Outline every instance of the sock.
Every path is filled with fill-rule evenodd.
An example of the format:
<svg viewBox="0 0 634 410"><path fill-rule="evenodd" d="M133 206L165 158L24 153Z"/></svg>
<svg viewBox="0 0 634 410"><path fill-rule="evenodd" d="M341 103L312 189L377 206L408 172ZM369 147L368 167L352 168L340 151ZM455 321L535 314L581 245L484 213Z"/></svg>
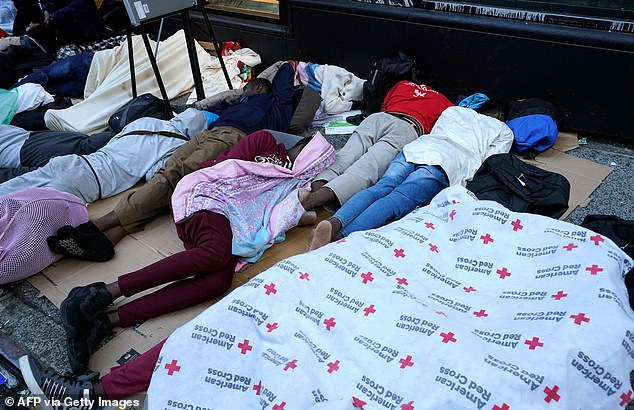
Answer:
<svg viewBox="0 0 634 410"><path fill-rule="evenodd" d="M89 221L76 227L68 225L64 226L57 231L57 236L52 236L46 239L50 248L53 252L68 256L86 260L101 262L110 260L114 255L114 246L110 241L92 222Z"/></svg>

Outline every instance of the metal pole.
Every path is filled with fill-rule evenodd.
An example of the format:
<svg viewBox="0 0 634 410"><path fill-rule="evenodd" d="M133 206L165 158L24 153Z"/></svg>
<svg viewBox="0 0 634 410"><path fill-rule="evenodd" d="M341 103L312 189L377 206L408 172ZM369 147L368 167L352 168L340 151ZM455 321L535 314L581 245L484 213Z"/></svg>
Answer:
<svg viewBox="0 0 634 410"><path fill-rule="evenodd" d="M200 8L208 30L218 58L226 80L228 85L229 90L232 90L233 88L230 78L223 59L222 55L222 51L215 35L211 24L205 7L201 4Z"/></svg>
<svg viewBox="0 0 634 410"><path fill-rule="evenodd" d="M137 89L135 73L135 69L133 49L132 38L132 29L130 25L128 25L127 30L127 35L126 33L127 39L128 49L130 69L130 75L133 98L137 98Z"/></svg>
<svg viewBox="0 0 634 410"><path fill-rule="evenodd" d="M196 94L197 100L199 101L205 98L205 94L201 76L198 58L192 28L189 10L184 10L182 13L183 24L185 33L186 43L190 61Z"/></svg>
<svg viewBox="0 0 634 410"><path fill-rule="evenodd" d="M166 107L169 106L169 100L156 60L150 46L148 36L142 23L139 26L146 51L156 78L162 97L166 105Z"/></svg>

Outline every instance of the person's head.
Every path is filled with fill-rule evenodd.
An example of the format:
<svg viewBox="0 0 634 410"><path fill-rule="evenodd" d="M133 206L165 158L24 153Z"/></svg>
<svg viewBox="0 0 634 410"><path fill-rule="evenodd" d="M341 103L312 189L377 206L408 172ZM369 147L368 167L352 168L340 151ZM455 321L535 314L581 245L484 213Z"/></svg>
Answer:
<svg viewBox="0 0 634 410"><path fill-rule="evenodd" d="M305 137L298 141L294 146L289 149L287 149L287 154L289 158L293 163L295 160L299 154L307 144L311 141L312 137Z"/></svg>
<svg viewBox="0 0 634 410"><path fill-rule="evenodd" d="M478 108L474 110L481 114L495 118L503 122L505 122L508 115L508 105L499 101L491 100L487 100Z"/></svg>
<svg viewBox="0 0 634 410"><path fill-rule="evenodd" d="M247 97L258 94L272 93L272 85L270 81L266 79L262 78L255 78L247 83L244 87L242 96Z"/></svg>

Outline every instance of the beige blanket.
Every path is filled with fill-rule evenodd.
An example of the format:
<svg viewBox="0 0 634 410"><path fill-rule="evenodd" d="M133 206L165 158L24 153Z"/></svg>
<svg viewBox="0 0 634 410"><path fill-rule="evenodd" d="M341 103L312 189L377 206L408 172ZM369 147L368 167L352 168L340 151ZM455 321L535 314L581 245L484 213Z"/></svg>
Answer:
<svg viewBox="0 0 634 410"><path fill-rule="evenodd" d="M132 98L127 41L114 48L96 52L90 68L84 93L84 100L69 108L61 110L48 110L45 116L46 125L50 129L83 132L88 134L105 130L110 116L121 106ZM193 87L193 79L187 52L184 31L181 30L162 42L160 46L157 61L167 93L170 99L190 91ZM151 93L160 97L160 91L141 37L136 35L132 38L133 44L136 77L138 94ZM200 45L196 44L197 53L201 70L212 65L212 58ZM153 51L156 44L151 41Z"/></svg>

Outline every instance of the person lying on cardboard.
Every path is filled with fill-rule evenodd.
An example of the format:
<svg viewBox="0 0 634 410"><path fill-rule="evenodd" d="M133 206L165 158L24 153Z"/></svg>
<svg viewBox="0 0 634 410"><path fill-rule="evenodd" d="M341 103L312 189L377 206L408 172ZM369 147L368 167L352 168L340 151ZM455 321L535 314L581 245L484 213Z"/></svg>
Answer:
<svg viewBox="0 0 634 410"><path fill-rule="evenodd" d="M136 271L120 276L116 282L107 284L100 282L72 289L60 307L62 322L67 333L69 357L72 369L79 373L86 369L93 347L116 326L129 326L163 314L176 311L220 296L229 289L238 261L255 261L271 244L284 239L284 232L297 224L314 222L316 215L306 215L297 196L298 186L307 186L311 178L334 161L334 148L320 136L301 139L288 150L267 131L258 131L241 140L231 149L220 154L216 160L200 164L201 169L189 175L179 182L172 199L172 205L177 234L186 249ZM114 300L122 296L129 297L163 284L170 285L121 306L116 310L104 313Z"/></svg>
<svg viewBox="0 0 634 410"><path fill-rule="evenodd" d="M298 135L304 132L308 126L314 119L317 112L322 102L320 94L312 88L303 85L299 78L299 73L295 76L294 85L292 116L287 131L289 133ZM237 101L242 95L242 90L238 89L234 89L221 92L206 98L203 100L192 103L194 108L213 111L213 107L220 103L226 102ZM278 61L260 73L257 77L272 81L277 72L286 62L284 61ZM292 61L288 62L295 67L299 67L302 64ZM295 68L298 72L299 68Z"/></svg>
<svg viewBox="0 0 634 410"><path fill-rule="evenodd" d="M0 125L0 183L15 177L34 170L45 165L50 159L58 156L74 154L79 155L85 155L90 154L105 146L116 134L108 131L91 135L76 132L58 131L28 131L12 125Z"/></svg>
<svg viewBox="0 0 634 410"><path fill-rule="evenodd" d="M295 72L291 64L285 63L278 71L272 83L264 79L255 79L245 85L242 96L236 105L222 104L212 109L219 117L210 130L197 134L195 138L181 146L146 184L122 198L113 211L96 220L82 229L71 229L65 232L64 241L59 243L58 251L68 256L93 255L99 254L112 256L114 252L112 246L129 233L137 232L143 229L144 225L168 210L172 194L178 182L186 175L196 170L200 163L214 159L222 152L232 147L249 133L262 129L285 131L288 127L292 112L293 80ZM109 239L97 239L101 233ZM64 250L66 243L70 243L68 249ZM89 239L84 239L85 235L89 235Z"/></svg>
<svg viewBox="0 0 634 410"><path fill-rule="evenodd" d="M424 134L429 133L441 113L448 107L453 105L445 96L425 85L420 85L405 81L401 81L390 90L383 101L381 112L372 114L362 121L350 137L342 149L338 151L335 164L316 177L311 187L311 191L303 204L311 209L330 204L343 205L356 193L375 184L386 170L390 162L404 146Z"/></svg>
<svg viewBox="0 0 634 410"><path fill-rule="evenodd" d="M494 154L509 152L514 140L512 131L504 122L506 118L506 109L500 104L488 101L476 110L456 106L447 108L440 116L429 134L420 137L407 145L390 163L386 171L376 184L355 194L329 219L320 222L311 234L309 241L309 250L313 250L348 235L353 232L377 228L389 220L400 219L418 206L427 205L436 194L448 186L459 185L465 186L486 158Z"/></svg>
<svg viewBox="0 0 634 410"><path fill-rule="evenodd" d="M6 194L27 188L48 187L80 197L87 202L91 202L114 195L131 187L144 177L149 180L176 149L208 127L207 116L201 111L189 109L168 121L151 118L142 118L132 122L100 149L89 155L66 155L53 158L43 167L16 177L0 185L0 195Z"/></svg>

